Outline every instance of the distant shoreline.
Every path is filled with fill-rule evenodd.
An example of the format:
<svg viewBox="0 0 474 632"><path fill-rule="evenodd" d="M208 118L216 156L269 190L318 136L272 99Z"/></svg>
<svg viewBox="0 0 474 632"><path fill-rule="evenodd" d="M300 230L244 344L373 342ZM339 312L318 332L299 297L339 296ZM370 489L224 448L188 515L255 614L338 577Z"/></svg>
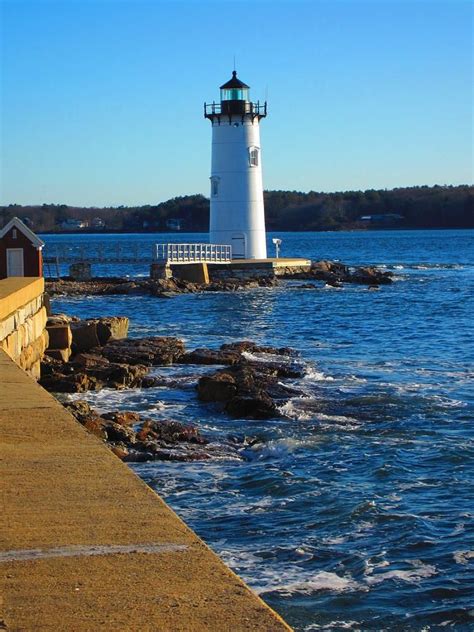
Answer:
<svg viewBox="0 0 474 632"><path fill-rule="evenodd" d="M350 228L341 228L330 230L267 230L267 233L277 233L281 234L294 233L327 233L358 232L362 233L369 232L420 231L424 230L435 231L474 230L474 228L460 226L447 228L433 227L384 227ZM85 229L71 231L43 231L36 233L39 235L113 235L121 234L138 235L159 235L161 234L166 235L209 234L209 231L190 230L186 231L141 231L137 230L133 231L127 230L99 230L97 231Z"/></svg>

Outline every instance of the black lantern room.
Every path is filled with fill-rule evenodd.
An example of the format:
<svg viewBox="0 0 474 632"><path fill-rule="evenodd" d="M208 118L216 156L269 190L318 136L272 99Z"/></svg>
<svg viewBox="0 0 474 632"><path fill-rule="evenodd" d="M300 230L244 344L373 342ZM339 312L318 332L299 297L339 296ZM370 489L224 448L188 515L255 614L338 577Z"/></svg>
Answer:
<svg viewBox="0 0 474 632"><path fill-rule="evenodd" d="M234 69L232 73L232 78L220 87L220 105L214 102L211 104L205 104L205 117L212 120L216 117L223 115L231 117L234 115L242 116L249 115L253 118L256 117L261 118L266 116L266 102L263 104L249 102L249 86L237 78L237 73Z"/></svg>

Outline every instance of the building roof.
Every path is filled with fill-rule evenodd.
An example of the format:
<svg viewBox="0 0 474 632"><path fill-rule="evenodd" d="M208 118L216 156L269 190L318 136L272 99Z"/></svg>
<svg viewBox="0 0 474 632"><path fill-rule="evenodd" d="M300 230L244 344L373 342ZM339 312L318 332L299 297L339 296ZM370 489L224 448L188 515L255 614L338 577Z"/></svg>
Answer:
<svg viewBox="0 0 474 632"><path fill-rule="evenodd" d="M9 221L4 228L0 230L0 239L2 239L12 228L16 228L21 232L31 241L33 245L41 249L45 244L42 240L21 221L18 217L15 217Z"/></svg>
<svg viewBox="0 0 474 632"><path fill-rule="evenodd" d="M220 85L220 89L226 89L239 88L248 89L251 87L249 86L238 79L237 78L237 72L234 70L232 73L232 78L226 83L221 86Z"/></svg>

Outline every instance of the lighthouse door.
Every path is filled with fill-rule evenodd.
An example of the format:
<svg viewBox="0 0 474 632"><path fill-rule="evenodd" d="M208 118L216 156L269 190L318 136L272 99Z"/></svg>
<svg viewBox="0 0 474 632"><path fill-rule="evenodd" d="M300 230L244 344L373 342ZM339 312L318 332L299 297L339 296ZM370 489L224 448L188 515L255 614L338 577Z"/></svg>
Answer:
<svg viewBox="0 0 474 632"><path fill-rule="evenodd" d="M9 248L6 250L7 262L7 277L17 276L21 277L24 276L24 265L23 248Z"/></svg>
<svg viewBox="0 0 474 632"><path fill-rule="evenodd" d="M232 259L244 259L246 255L246 244L245 235L242 233L232 234L231 244L232 246Z"/></svg>

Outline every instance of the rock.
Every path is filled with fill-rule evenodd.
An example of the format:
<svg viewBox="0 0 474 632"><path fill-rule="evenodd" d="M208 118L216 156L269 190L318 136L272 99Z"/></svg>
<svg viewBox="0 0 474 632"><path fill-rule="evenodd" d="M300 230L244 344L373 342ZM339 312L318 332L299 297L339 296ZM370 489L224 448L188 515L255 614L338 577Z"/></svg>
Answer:
<svg viewBox="0 0 474 632"><path fill-rule="evenodd" d="M102 416L103 421L103 427L105 431L107 441L112 442L122 442L128 445L133 445L136 441L136 434L134 430L114 422L105 420Z"/></svg>
<svg viewBox="0 0 474 632"><path fill-rule="evenodd" d="M176 421L167 420L155 421L148 420L143 423L141 430L137 434L137 440L142 442L152 440L159 441L161 445L166 444L175 444L184 442L202 445L208 443L201 435L198 429L194 426L186 425Z"/></svg>
<svg viewBox="0 0 474 632"><path fill-rule="evenodd" d="M198 396L201 401L210 402L228 402L237 392L237 386L234 377L227 373L218 372L210 376L204 376L199 379L198 384Z"/></svg>
<svg viewBox="0 0 474 632"><path fill-rule="evenodd" d="M171 364L177 360L184 354L185 348L184 343L179 339L172 337L151 337L149 338L142 338L111 341L102 349L103 356L112 362L117 362L130 364L157 365L166 365Z"/></svg>
<svg viewBox="0 0 474 632"><path fill-rule="evenodd" d="M62 323L50 324L50 319L48 319L48 323L46 325L46 330L48 331L49 339L48 347L51 349L68 349L71 347L72 339L72 335L70 323Z"/></svg>
<svg viewBox="0 0 474 632"><path fill-rule="evenodd" d="M177 360L180 363L206 365L216 364L233 365L245 360L243 353L266 353L276 355L294 355L295 353L292 349L286 348L276 348L265 346L260 346L253 342L249 341L241 341L228 344L223 344L218 351L204 348L199 348L184 354Z"/></svg>
<svg viewBox="0 0 474 632"><path fill-rule="evenodd" d="M198 382L198 396L201 401L224 403L224 408L231 416L260 419L275 416L278 411L273 396L287 398L289 394L278 386L278 369L269 369L266 365L260 366L250 365L243 362L218 371L210 375L201 377Z"/></svg>
<svg viewBox="0 0 474 632"><path fill-rule="evenodd" d="M42 374L39 383L42 386L47 390L51 392L56 392L73 393L84 392L90 390L97 390L101 387L96 378L90 377L83 373L72 373L53 372L47 375L43 370L44 362L42 362Z"/></svg>
<svg viewBox="0 0 474 632"><path fill-rule="evenodd" d="M240 341L232 343L223 344L220 349L225 352L238 352L240 355L245 352L254 353L265 353L279 355L285 355L294 356L296 352L292 349L287 347L280 348L276 348L268 346L260 346L251 341Z"/></svg>
<svg viewBox="0 0 474 632"><path fill-rule="evenodd" d="M92 414L93 410L89 404L84 400L73 400L75 401L70 401L63 404L66 409L75 417L79 420L88 416Z"/></svg>
<svg viewBox="0 0 474 632"><path fill-rule="evenodd" d="M98 417L92 417L85 420L83 424L86 429L92 434L103 440L107 440L108 436L102 419Z"/></svg>
<svg viewBox="0 0 474 632"><path fill-rule="evenodd" d="M349 282L372 285L388 284L392 283L392 275L388 272L383 272L374 267L358 267L350 277Z"/></svg>
<svg viewBox="0 0 474 632"><path fill-rule="evenodd" d="M92 434L104 440L108 438L104 427L104 420L92 409L88 403L83 400L75 400L77 401L66 402L64 405L67 410Z"/></svg>
<svg viewBox="0 0 474 632"><path fill-rule="evenodd" d="M101 346L105 345L112 339L116 340L126 338L128 334L129 322L128 317L118 316L112 317L105 317L97 319L89 319L84 322L95 324L98 341Z"/></svg>
<svg viewBox="0 0 474 632"><path fill-rule="evenodd" d="M40 384L50 392L83 392L89 390L97 390L104 387L116 388L135 387L141 386L143 378L147 375L149 368L143 365L136 364L132 365L111 362L102 356L91 353L83 353L76 356L73 361L62 364L55 360L43 362Z"/></svg>
<svg viewBox="0 0 474 632"><path fill-rule="evenodd" d="M63 404L88 431L106 441L111 450L122 460L135 462L155 460L180 461L186 461L208 459L209 455L201 450L197 450L196 446L202 446L208 443L195 426L183 424L173 420L159 420L141 419L138 414L130 411L113 411L100 415L86 402L82 400L76 400ZM130 425L141 423L138 433Z"/></svg>
<svg viewBox="0 0 474 632"><path fill-rule="evenodd" d="M116 424L123 426L130 426L139 423L140 419L140 415L138 413L129 411L113 411L100 415L103 419L114 422Z"/></svg>
<svg viewBox="0 0 474 632"><path fill-rule="evenodd" d="M111 445L110 447L112 451L116 456L122 460L124 460L128 457L130 453L128 449L125 445L121 444L117 444L119 445Z"/></svg>
<svg viewBox="0 0 474 632"><path fill-rule="evenodd" d="M143 287L139 284L135 282L124 282L112 286L110 285L105 289L104 294L116 294L133 295L144 294Z"/></svg>
<svg viewBox="0 0 474 632"><path fill-rule="evenodd" d="M179 363L203 365L224 364L224 365L237 363L241 357L239 353L233 352L227 352L220 350L214 350L203 348L198 348L181 356L178 361Z"/></svg>
<svg viewBox="0 0 474 632"><path fill-rule="evenodd" d="M50 357L60 361L60 362L64 363L68 362L71 356L71 348L61 348L59 349L48 349L44 352Z"/></svg>
<svg viewBox="0 0 474 632"><path fill-rule="evenodd" d="M338 288L342 288L343 286L343 284L339 281L335 279L328 279L326 282L327 285L331 287Z"/></svg>
<svg viewBox="0 0 474 632"><path fill-rule="evenodd" d="M71 324L72 336L72 349L75 354L92 349L93 348L99 346L100 342L97 333L97 326L95 322L91 321L81 321Z"/></svg>
<svg viewBox="0 0 474 632"><path fill-rule="evenodd" d="M78 320L77 318L69 316L65 314L53 314L48 317L47 323L46 327L57 325L68 325L72 322Z"/></svg>
<svg viewBox="0 0 474 632"><path fill-rule="evenodd" d="M276 405L270 396L263 391L256 391L255 393L247 395L238 395L234 397L226 404L225 409L227 413L234 417L238 417L260 419L268 418L277 415Z"/></svg>

